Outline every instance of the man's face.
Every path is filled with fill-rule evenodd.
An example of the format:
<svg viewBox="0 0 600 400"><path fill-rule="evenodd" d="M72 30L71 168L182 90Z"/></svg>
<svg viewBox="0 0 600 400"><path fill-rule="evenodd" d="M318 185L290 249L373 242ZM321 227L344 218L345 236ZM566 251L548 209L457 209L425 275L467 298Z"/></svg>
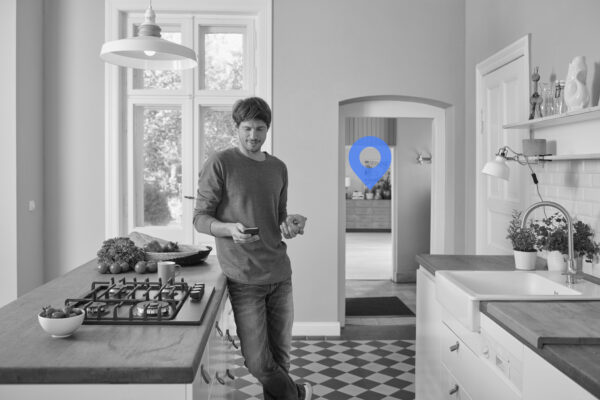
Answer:
<svg viewBox="0 0 600 400"><path fill-rule="evenodd" d="M237 129L240 146L249 153L255 153L260 152L262 144L265 142L268 129L267 125L262 120L249 120L241 122Z"/></svg>

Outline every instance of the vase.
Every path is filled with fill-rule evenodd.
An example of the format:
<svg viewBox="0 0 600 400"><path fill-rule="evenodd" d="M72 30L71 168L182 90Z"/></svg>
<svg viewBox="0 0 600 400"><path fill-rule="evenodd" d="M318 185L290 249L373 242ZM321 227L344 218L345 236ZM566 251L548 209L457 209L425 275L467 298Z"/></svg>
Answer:
<svg viewBox="0 0 600 400"><path fill-rule="evenodd" d="M565 272L567 268L565 257L560 251L549 251L547 257L547 263L549 271L560 272Z"/></svg>
<svg viewBox="0 0 600 400"><path fill-rule="evenodd" d="M374 193L370 192L367 192L366 195L365 194L367 200L372 200L374 197Z"/></svg>
<svg viewBox="0 0 600 400"><path fill-rule="evenodd" d="M382 195L383 199L390 199L391 197L391 191L389 190L383 190Z"/></svg>
<svg viewBox="0 0 600 400"><path fill-rule="evenodd" d="M589 91L586 85L587 73L587 68L585 56L578 56L573 59L569 65L564 90L564 100L568 110L569 111L582 109L588 106L590 99Z"/></svg>
<svg viewBox="0 0 600 400"><path fill-rule="evenodd" d="M537 253L536 251L527 252L514 250L515 266L517 270L534 270L536 265Z"/></svg>

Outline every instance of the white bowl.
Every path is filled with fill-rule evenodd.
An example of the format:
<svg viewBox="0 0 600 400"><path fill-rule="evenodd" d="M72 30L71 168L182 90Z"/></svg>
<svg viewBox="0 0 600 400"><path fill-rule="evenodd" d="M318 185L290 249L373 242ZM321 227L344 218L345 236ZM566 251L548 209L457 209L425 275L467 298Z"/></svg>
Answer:
<svg viewBox="0 0 600 400"><path fill-rule="evenodd" d="M38 314L38 320L41 327L54 338L63 338L71 335L82 325L85 315L85 311L74 307L73 311L77 310L81 313L73 317L61 318L49 318L43 317Z"/></svg>

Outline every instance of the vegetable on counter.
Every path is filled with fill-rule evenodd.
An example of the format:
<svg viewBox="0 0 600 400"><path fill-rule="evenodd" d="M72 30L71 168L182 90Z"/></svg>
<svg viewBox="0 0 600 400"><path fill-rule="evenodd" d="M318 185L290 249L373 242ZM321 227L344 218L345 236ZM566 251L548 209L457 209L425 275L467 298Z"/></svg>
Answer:
<svg viewBox="0 0 600 400"><path fill-rule="evenodd" d="M133 241L127 237L116 237L104 241L101 248L97 253L98 259L98 272L105 273L109 272L113 274L117 274L122 272L126 272L134 268L137 262L145 260L145 251L135 245Z"/></svg>

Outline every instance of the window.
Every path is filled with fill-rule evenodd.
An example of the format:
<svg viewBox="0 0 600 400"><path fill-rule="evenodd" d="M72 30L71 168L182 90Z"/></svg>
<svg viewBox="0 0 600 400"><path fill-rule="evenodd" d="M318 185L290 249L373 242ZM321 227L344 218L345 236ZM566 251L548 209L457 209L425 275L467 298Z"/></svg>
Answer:
<svg viewBox="0 0 600 400"><path fill-rule="evenodd" d="M107 69L107 96L110 102L107 112L107 237L126 234L134 230L181 243L214 243L212 237L196 233L192 224L194 201L186 198L196 194L197 175L203 162L213 153L238 144L230 111L237 99L255 95L270 101L270 0L202 0L179 1L175 11L168 0L153 0L153 5L163 38L194 48L198 56L199 68L182 71L162 71L127 69L112 66ZM117 0L108 3L111 33L117 36L120 26L126 26L124 37L136 35L139 24L143 21L143 10L130 10L126 8L130 2ZM190 12L182 12L181 4L186 4ZM270 135L264 149L270 152Z"/></svg>

